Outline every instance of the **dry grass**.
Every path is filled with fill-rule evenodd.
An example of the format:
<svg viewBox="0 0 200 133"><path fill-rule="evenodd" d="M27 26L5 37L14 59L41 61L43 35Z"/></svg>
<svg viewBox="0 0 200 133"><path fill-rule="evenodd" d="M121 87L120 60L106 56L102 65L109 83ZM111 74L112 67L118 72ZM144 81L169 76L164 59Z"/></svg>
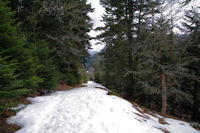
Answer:
<svg viewBox="0 0 200 133"><path fill-rule="evenodd" d="M61 91L66 90L70 90L74 88L81 87L85 87L85 85L81 85L81 84L75 86L71 86L66 84L59 84L55 89L55 91Z"/></svg>

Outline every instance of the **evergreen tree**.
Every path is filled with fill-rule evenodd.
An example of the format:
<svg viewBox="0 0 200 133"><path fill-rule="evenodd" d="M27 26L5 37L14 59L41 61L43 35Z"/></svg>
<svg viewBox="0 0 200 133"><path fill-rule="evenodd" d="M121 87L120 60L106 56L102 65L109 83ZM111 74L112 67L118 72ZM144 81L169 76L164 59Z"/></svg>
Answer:
<svg viewBox="0 0 200 133"><path fill-rule="evenodd" d="M14 61L7 61L6 58L0 58L0 87L1 88L0 92L0 96L4 98L8 98L11 94L12 97L13 90L15 90L23 86L23 81L18 79L17 80L18 76L18 75L15 74L15 71L17 71L13 68L16 68L16 63L15 65Z"/></svg>
<svg viewBox="0 0 200 133"><path fill-rule="evenodd" d="M20 34L18 30L18 25L15 24L15 20L12 18L14 13L10 11L10 8L6 7L7 3L2 1L0 3L0 31L0 51L1 61L2 65L1 68L5 67L5 70L0 70L5 74L1 74L5 76L6 76L5 72L10 69L10 71L7 76L9 76L11 81L7 81L7 83L2 83L4 90L7 89L7 90L14 89L12 90L19 89L31 89L35 87L37 87L38 83L41 82L42 79L38 77L37 76L35 72L37 68L37 67L33 61L31 55L30 50L26 49L25 47L25 43L24 38L20 36ZM1 76L1 81L5 81L5 77Z"/></svg>
<svg viewBox="0 0 200 133"><path fill-rule="evenodd" d="M54 82L47 82L52 84L46 87L53 86L49 88L51 88L56 85L58 79L62 82L70 84L76 84L82 81L81 78L85 77L81 75L83 70L85 66L83 66L85 60L88 55L87 50L88 45L89 47L89 38L87 34L91 26L90 21L87 15L87 12L91 11L90 6L86 4L86 1L78 1L66 2L66 0L50 1L34 1L30 0L32 1L13 2L10 4L17 13L16 17L19 22L20 20L20 26L25 35L27 42L28 46L33 50L33 54L35 62L37 63L39 67L37 71L38 76L43 78L42 85L45 90L44 84L50 79L54 80ZM40 56L40 48L43 48L45 57L50 57L44 61L44 58ZM46 69L44 70L50 69L44 76L42 70ZM78 23L75 25L76 21ZM45 64L40 64L46 62Z"/></svg>
<svg viewBox="0 0 200 133"><path fill-rule="evenodd" d="M106 27L97 28L103 32L97 38L106 43L106 47L103 51L103 77L101 82L110 88L114 88L125 94L126 98L135 100L135 101L153 109L160 110L164 114L168 113L181 116L186 111L181 109L184 103L191 104L191 97L189 92L182 88L183 80L188 75L186 67L187 61L185 54L186 45L181 40L180 36L174 33L175 23L176 20L175 13L179 12L174 10L172 5L178 1L169 1L167 5L169 8L170 13L165 16L163 12L166 8L166 3L161 3L164 1L137 1L127 0L113 1L102 0L102 5L106 8L106 13L103 18ZM184 6L180 4L179 7ZM112 78L112 81L108 80Z"/></svg>
<svg viewBox="0 0 200 133"><path fill-rule="evenodd" d="M144 54L142 50L145 38L145 33L149 28L149 15L153 12L157 12L155 8L159 5L159 1L133 1L131 0L111 1L102 0L102 3L106 9L106 14L104 18L106 25L104 28L98 28L105 31L98 37L103 39L107 44L106 51L111 49L112 55L116 52L116 56L121 56L121 58L124 62L123 63L119 61L119 63L112 66L118 67L116 71L120 72L119 76L122 78L120 82L124 81L123 85L126 90L126 98L130 99L134 98L137 94L136 89L140 87L139 78L140 74L142 74L140 70L139 65L142 61L140 57ZM118 59L113 59L116 61Z"/></svg>
<svg viewBox="0 0 200 133"><path fill-rule="evenodd" d="M38 23L41 27L39 31L40 37L48 42L50 47L53 51L54 60L60 73L61 80L69 84L75 84L80 83L81 79L81 74L80 76L79 68L86 67L82 65L85 63L86 59L89 55L87 49L89 46L89 37L87 33L91 28L90 18L87 15L88 12L92 11L90 5L86 4L85 0L81 1L77 0L76 1L64 0L59 0L54 2L48 1L43 2L40 14L39 15L39 23Z"/></svg>
<svg viewBox="0 0 200 133"><path fill-rule="evenodd" d="M89 55L87 51L90 45L88 33L92 26L91 21L87 14L92 10L89 4L86 4L86 0L80 1L62 0L52 1L48 0L44 1L34 0L26 1L13 1L9 2L0 1L0 75L1 73L0 82L0 95L8 98L12 97L15 98L32 90L40 91L45 90L51 90L55 88L59 81L72 85L74 85L83 82L87 82L87 78L84 63Z"/></svg>
<svg viewBox="0 0 200 133"><path fill-rule="evenodd" d="M199 114L200 102L199 96L200 94L199 88L200 84L200 78L199 80L200 74L200 35L200 31L199 26L200 28L200 22L199 7L195 8L192 8L194 9L185 12L185 22L182 23L182 24L186 29L186 33L188 34L188 38L186 43L188 43L187 52L187 58L190 60L188 64L187 65L189 75L186 80L184 84L187 87L187 92L192 94L193 100L192 106L193 104L192 111L192 119L197 120L200 118ZM191 91L188 91L188 89L189 87ZM185 87L184 85L183 87Z"/></svg>
<svg viewBox="0 0 200 133"><path fill-rule="evenodd" d="M38 64L40 64L40 68L37 71L37 75L39 75L43 80L39 85L39 89L48 90L52 90L56 87L58 83L58 79L59 79L57 75L58 75L57 72L58 74L55 64L54 66L53 58L51 56L52 51L49 48L47 42L41 40L37 40L36 44L36 49L34 55Z"/></svg>

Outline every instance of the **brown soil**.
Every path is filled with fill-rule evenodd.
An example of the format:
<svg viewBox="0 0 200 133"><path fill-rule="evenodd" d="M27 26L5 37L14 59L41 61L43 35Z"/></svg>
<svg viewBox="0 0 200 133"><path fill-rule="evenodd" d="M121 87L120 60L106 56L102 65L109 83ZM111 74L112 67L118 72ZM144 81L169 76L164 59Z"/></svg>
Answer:
<svg viewBox="0 0 200 133"><path fill-rule="evenodd" d="M64 84L59 84L55 89L55 91L57 91L70 90L74 88L74 87Z"/></svg>
<svg viewBox="0 0 200 133"><path fill-rule="evenodd" d="M106 90L106 89L107 88L101 87L96 86L95 88Z"/></svg>
<svg viewBox="0 0 200 133"><path fill-rule="evenodd" d="M55 89L55 91L61 91L66 90L70 90L74 88L81 87L85 87L85 86L80 84L73 86L68 85L64 84L59 84Z"/></svg>
<svg viewBox="0 0 200 133"><path fill-rule="evenodd" d="M165 133L171 133L167 130L159 127L153 127L161 130Z"/></svg>
<svg viewBox="0 0 200 133"><path fill-rule="evenodd" d="M32 103L28 100L26 99L20 99L19 103L20 103L27 105Z"/></svg>
<svg viewBox="0 0 200 133"><path fill-rule="evenodd" d="M137 113L134 113L137 115L146 119L150 119L150 117L146 115Z"/></svg>
<svg viewBox="0 0 200 133"><path fill-rule="evenodd" d="M20 126L12 124L7 124L6 122L7 118L13 115L15 115L15 113L8 110L0 110L1 111L0 116L0 133L13 133L21 128L20 127Z"/></svg>
<svg viewBox="0 0 200 133"><path fill-rule="evenodd" d="M161 124L165 124L169 125L163 118L159 118L159 123Z"/></svg>
<svg viewBox="0 0 200 133"><path fill-rule="evenodd" d="M16 112L8 109L0 109L0 133L13 133L21 128L20 127L20 126L13 124L7 124L6 122L7 118L12 116L16 115ZM15 103L19 103L24 104L26 105L31 103L30 101L26 99L26 97L22 98L21 98L17 100L7 100L5 101L1 99L0 101L2 102L3 101L10 104Z"/></svg>
<svg viewBox="0 0 200 133"><path fill-rule="evenodd" d="M112 92L108 92L107 95L113 95Z"/></svg>

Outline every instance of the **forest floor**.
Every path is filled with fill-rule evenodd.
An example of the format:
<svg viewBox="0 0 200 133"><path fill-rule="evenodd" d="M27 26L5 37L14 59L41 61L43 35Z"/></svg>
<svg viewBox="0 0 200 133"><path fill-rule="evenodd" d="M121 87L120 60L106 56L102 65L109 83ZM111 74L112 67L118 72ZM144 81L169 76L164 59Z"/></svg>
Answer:
<svg viewBox="0 0 200 133"><path fill-rule="evenodd" d="M66 133L130 133L134 131L134 133L189 133L200 133L199 131L191 127L189 123L183 121L170 118L166 118L158 114L152 112L148 113L144 113L143 109L119 97L111 95L108 95L108 90L104 87L91 81L84 85L87 85L84 87L76 88L71 90L65 91L58 91L53 93L49 95L32 98L27 99L32 102L20 111L14 116L8 118L7 121L10 124L16 124L23 128L17 131L17 133Z"/></svg>

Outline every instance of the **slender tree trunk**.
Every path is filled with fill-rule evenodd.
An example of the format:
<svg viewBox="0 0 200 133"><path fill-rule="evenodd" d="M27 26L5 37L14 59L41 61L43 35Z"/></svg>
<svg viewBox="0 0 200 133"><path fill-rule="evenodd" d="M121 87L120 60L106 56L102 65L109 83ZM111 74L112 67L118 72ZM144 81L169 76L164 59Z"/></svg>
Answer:
<svg viewBox="0 0 200 133"><path fill-rule="evenodd" d="M166 95L167 89L166 84L165 75L163 72L161 76L162 84L162 107L161 112L164 116L166 114L167 106L167 93Z"/></svg>
<svg viewBox="0 0 200 133"><path fill-rule="evenodd" d="M131 99L133 96L134 98L134 92L135 94L134 90L135 86L134 77L133 71L134 71L133 53L133 37L131 29L132 28L133 16L133 1L131 0L127 0L126 3L126 11L127 27L127 31L128 43L128 47L130 47L130 50L128 54L128 63L129 69L131 72L129 75L129 81L130 83L126 91L126 98Z"/></svg>
<svg viewBox="0 0 200 133"><path fill-rule="evenodd" d="M197 99L197 92L198 94L197 89L197 81L194 81L194 85L193 96L193 108L192 119L195 120L196 120L196 115L198 111L198 109L197 104L198 106ZM197 72L196 73L197 75Z"/></svg>
<svg viewBox="0 0 200 133"><path fill-rule="evenodd" d="M196 119L197 107L197 82L195 81L194 85L193 98L193 108L192 119L195 120Z"/></svg>
<svg viewBox="0 0 200 133"><path fill-rule="evenodd" d="M129 99L133 98L134 96L134 92L135 94L134 89L135 88L134 85L135 85L134 80L134 76L132 72L133 72L133 66L134 68L133 64L133 60L130 52L129 55L128 59L129 69L132 71L129 75L129 79L130 85L129 83L128 89L126 93L127 93L126 97Z"/></svg>

